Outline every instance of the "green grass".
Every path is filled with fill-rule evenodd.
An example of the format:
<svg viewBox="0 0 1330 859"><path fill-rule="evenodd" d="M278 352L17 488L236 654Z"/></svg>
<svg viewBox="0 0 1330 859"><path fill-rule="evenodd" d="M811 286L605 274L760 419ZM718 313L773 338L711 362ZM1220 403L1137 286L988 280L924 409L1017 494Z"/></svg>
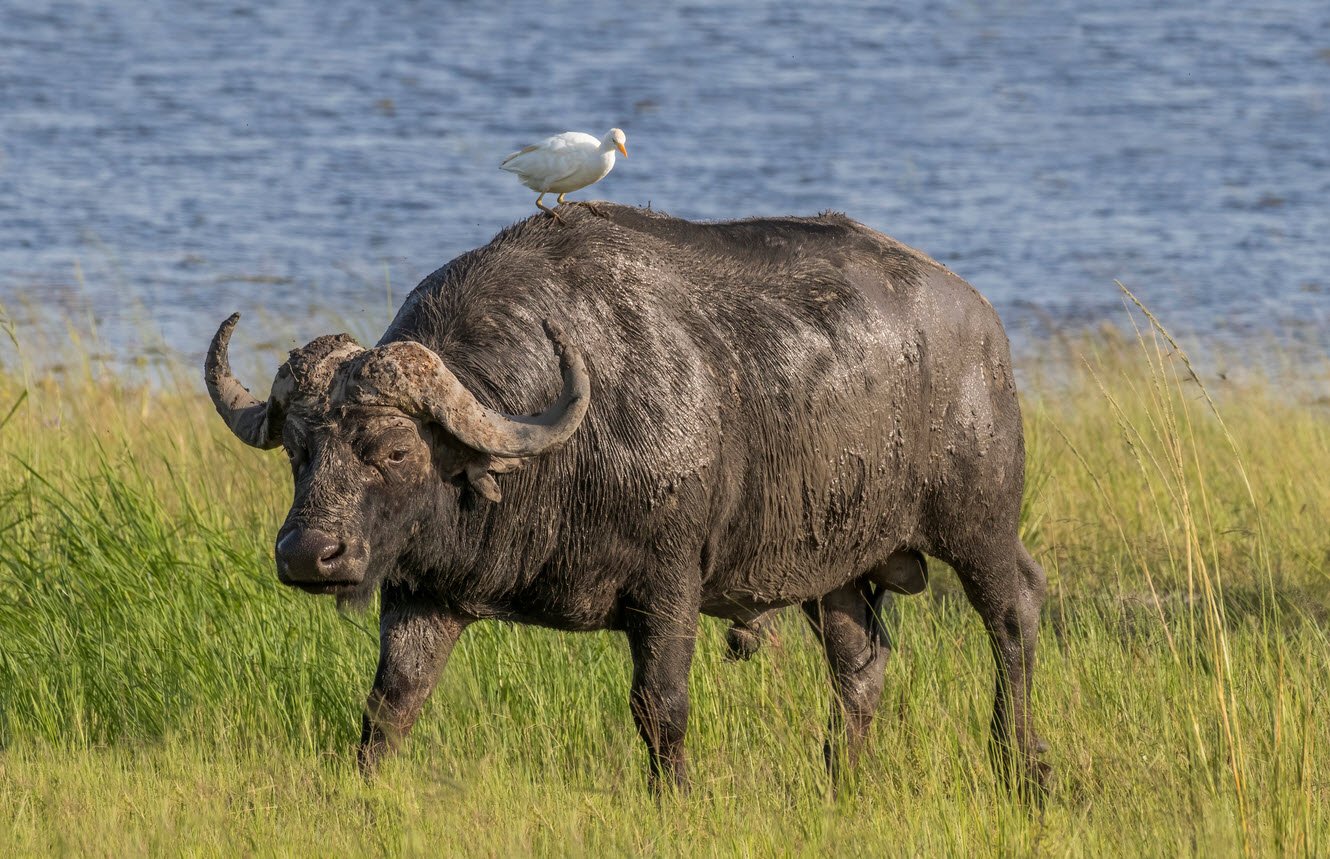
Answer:
<svg viewBox="0 0 1330 859"><path fill-rule="evenodd" d="M622 637L486 624L468 630L402 756L367 786L353 769L359 710L374 669L376 620L279 586L271 567L271 539L290 498L284 458L245 449L229 435L192 379L141 388L89 368L54 379L20 366L0 367L0 847L6 854L263 853L577 854L1202 855L1303 855L1330 852L1330 640L1330 530L1330 410L1303 397L1327 386L1325 366L1277 366L1202 389L1169 341L1147 327L1137 342L1106 336L1070 344L1023 367L1030 481L1025 536L1051 577L1034 695L1039 728L1051 747L1053 795L1038 814L998 788L986 756L993 670L984 634L951 573L936 567L928 593L903 600L883 705L853 785L831 797L821 768L821 745L829 692L816 645L793 612L778 624L778 640L745 665L723 661L722 624L706 620L693 673L689 746L695 790L656 802L645 791L645 757L627 710L628 659Z"/></svg>

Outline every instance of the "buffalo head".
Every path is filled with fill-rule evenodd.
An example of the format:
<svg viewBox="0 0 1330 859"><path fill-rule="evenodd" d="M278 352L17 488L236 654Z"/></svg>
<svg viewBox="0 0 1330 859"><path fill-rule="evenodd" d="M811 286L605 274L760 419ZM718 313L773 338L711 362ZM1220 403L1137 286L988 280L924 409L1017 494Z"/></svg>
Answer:
<svg viewBox="0 0 1330 859"><path fill-rule="evenodd" d="M495 504L502 499L494 474L506 472L568 439L577 429L589 405L590 381L579 350L567 343L558 324L546 322L546 331L560 359L564 387L557 401L536 417L510 416L483 405L452 373L437 354L418 342L399 341L364 350L347 334L321 337L294 351L277 372L267 402L254 398L231 373L227 346L240 314L234 314L221 324L208 350L204 379L219 414L239 439L262 450L282 446L290 459L294 478L294 501L274 545L279 579L307 591L359 601L399 562L413 535L438 529L428 525L452 518L440 507L457 504L464 486Z"/></svg>

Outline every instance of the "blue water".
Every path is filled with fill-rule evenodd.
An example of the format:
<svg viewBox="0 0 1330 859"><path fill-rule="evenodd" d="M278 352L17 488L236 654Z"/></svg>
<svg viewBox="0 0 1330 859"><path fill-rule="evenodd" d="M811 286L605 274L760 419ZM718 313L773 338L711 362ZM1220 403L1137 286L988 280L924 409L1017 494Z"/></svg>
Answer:
<svg viewBox="0 0 1330 859"><path fill-rule="evenodd" d="M624 127L631 156L597 187L574 195L643 204L695 219L837 209L934 255L988 294L1020 342L1033 347L1049 332L1125 319L1114 279L1134 288L1170 326L1201 341L1239 345L1273 337L1323 350L1330 336L1330 3L1278 1L987 3L936 0L896 5L819 2L665 4L656 12L623 0L503 2L59 2L0 0L0 298L23 337L58 311L95 324L107 352L125 359L155 337L191 356L200 352L219 319L236 308L252 312L244 336L280 330L283 346L324 332L327 317L363 318L371 334L418 278L532 211L532 195L496 166L502 155L552 132Z"/></svg>

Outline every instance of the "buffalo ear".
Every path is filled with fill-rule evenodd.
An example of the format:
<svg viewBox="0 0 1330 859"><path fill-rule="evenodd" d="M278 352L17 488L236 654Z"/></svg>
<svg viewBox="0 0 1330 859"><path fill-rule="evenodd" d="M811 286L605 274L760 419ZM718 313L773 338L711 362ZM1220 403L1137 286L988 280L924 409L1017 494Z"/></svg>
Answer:
<svg viewBox="0 0 1330 859"><path fill-rule="evenodd" d="M478 494L492 503L500 503L502 499L502 492L493 475L511 472L521 467L523 463L521 459L482 454L466 465L465 472L471 488Z"/></svg>

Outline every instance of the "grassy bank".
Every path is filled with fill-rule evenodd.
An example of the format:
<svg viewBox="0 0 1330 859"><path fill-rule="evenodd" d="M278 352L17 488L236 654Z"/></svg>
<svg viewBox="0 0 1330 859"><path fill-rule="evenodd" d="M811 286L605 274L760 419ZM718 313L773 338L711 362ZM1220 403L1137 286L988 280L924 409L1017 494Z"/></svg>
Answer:
<svg viewBox="0 0 1330 859"><path fill-rule="evenodd" d="M1025 535L1051 576L1034 701L1055 772L1054 792L1042 815L1008 799L996 786L985 754L993 668L984 634L950 573L937 568L928 593L899 601L898 641L879 718L853 788L828 798L819 752L829 691L816 646L793 612L778 627L778 640L745 665L724 662L721 624L707 621L693 673L689 743L696 789L655 803L644 792L644 756L627 710L628 656L621 637L481 624L464 636L404 755L366 786L351 766L360 705L374 669L376 620L280 587L271 568L271 538L290 500L285 459L245 449L228 434L191 378L148 390L90 372L53 381L12 367L0 373L0 835L20 853L277 852L795 854L1299 855L1330 851L1330 729L1322 705L1330 696L1330 411L1301 392L1330 389L1323 367L1296 367L1200 386L1167 341L1148 333L1139 343L1109 337L1068 345L1022 369L1030 465Z"/></svg>

